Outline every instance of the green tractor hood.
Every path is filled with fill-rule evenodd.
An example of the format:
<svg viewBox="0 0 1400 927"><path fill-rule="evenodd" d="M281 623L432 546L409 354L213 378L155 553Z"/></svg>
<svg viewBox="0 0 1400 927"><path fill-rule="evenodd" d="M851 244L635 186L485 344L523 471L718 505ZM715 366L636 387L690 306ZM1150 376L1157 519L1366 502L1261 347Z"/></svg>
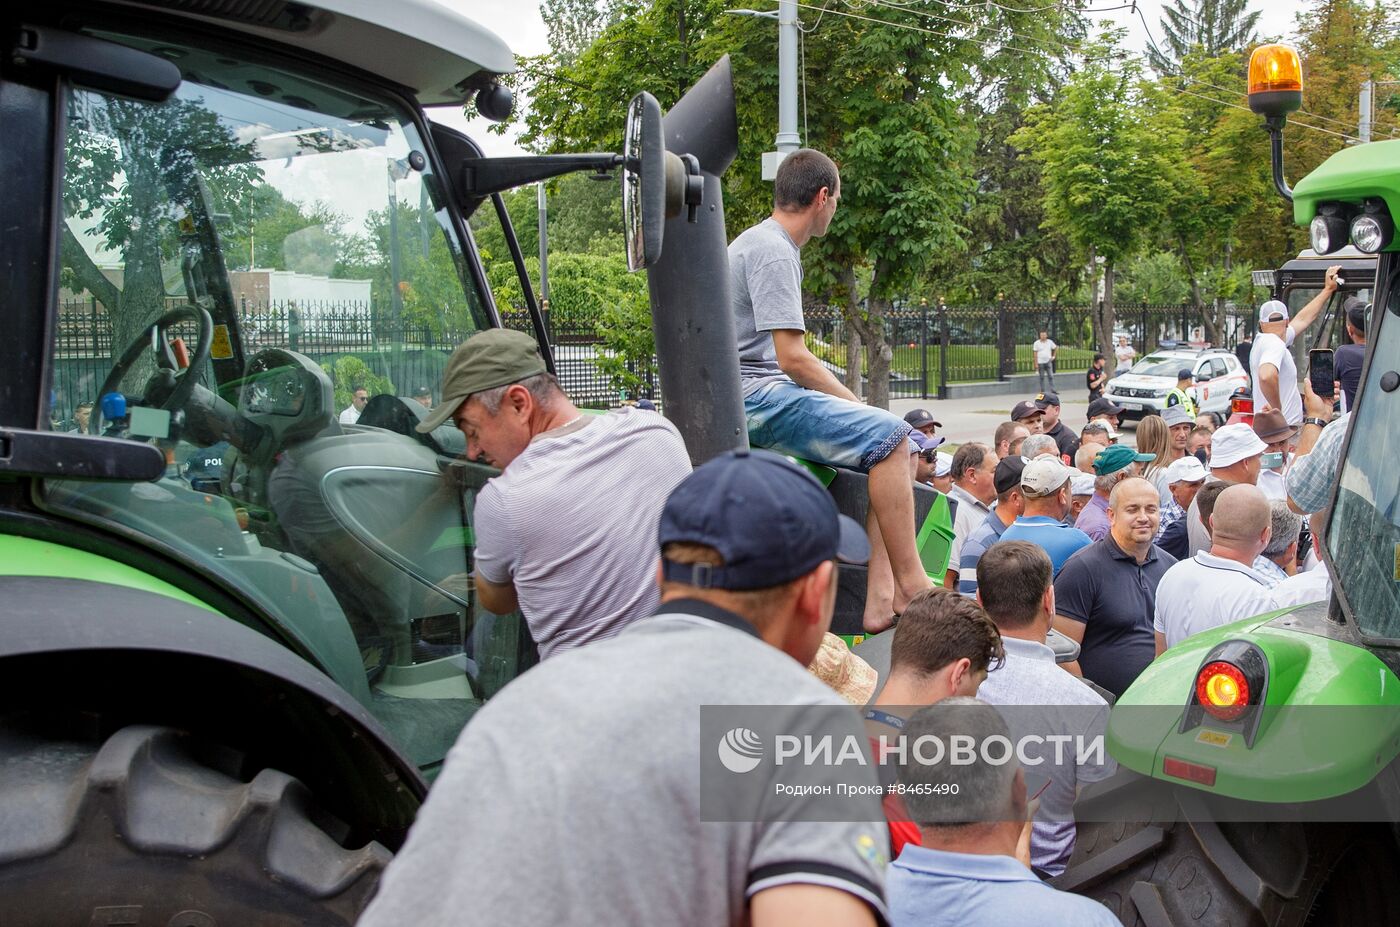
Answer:
<svg viewBox="0 0 1400 927"><path fill-rule="evenodd" d="M1391 140L1369 143L1343 149L1335 153L1300 181L1293 189L1294 220L1298 225L1307 226L1317 213L1319 205L1325 202L1341 202L1355 206L1367 199L1378 198L1384 201L1392 219L1400 222L1400 141ZM1385 251L1400 251L1400 235L1397 235Z"/></svg>
<svg viewBox="0 0 1400 927"><path fill-rule="evenodd" d="M1148 667L1112 708L1108 731L1108 751L1121 765L1153 778L1233 798L1262 802L1306 802L1342 796L1362 787L1400 753L1400 679L1370 651L1329 637L1324 605L1309 605L1252 618L1197 635L1169 650ZM1220 659L1222 651L1243 655L1255 680L1246 712L1237 720L1223 721L1200 709L1196 695L1197 676L1207 663Z"/></svg>

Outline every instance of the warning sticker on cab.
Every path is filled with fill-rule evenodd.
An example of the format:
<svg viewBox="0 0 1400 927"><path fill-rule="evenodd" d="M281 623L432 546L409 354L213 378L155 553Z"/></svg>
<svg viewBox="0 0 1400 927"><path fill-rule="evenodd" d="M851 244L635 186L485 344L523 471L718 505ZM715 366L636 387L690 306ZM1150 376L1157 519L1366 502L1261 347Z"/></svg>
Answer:
<svg viewBox="0 0 1400 927"><path fill-rule="evenodd" d="M222 324L214 326L213 337L210 352L211 358L222 360L232 358L233 354L227 325Z"/></svg>
<svg viewBox="0 0 1400 927"><path fill-rule="evenodd" d="M1234 735L1227 733L1206 729L1201 729L1197 734L1195 738L1196 742L1200 743L1224 748L1229 746L1233 739Z"/></svg>

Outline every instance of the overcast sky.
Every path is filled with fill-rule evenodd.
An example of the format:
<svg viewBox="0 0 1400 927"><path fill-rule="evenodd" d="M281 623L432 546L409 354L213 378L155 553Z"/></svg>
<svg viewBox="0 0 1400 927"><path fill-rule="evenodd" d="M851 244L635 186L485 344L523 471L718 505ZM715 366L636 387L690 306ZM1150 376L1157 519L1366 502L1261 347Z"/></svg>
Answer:
<svg viewBox="0 0 1400 927"><path fill-rule="evenodd" d="M536 0L436 0L473 19L497 33L517 55L534 55L549 51L547 34ZM484 130L487 123L479 118L467 120L459 108L433 110L434 119L467 131L491 155L523 153L511 138L487 134ZM1252 0L1251 7L1262 11L1258 29L1261 37L1289 37L1293 32L1295 14L1305 7L1303 0ZM1094 23L1105 20L1128 29L1128 47L1140 52L1145 51L1149 40L1142 21L1130 8L1092 15ZM1137 4L1157 41L1161 41L1161 0L1138 0ZM734 8L775 9L774 0L734 0ZM1091 0L1090 7L1120 6L1126 0ZM944 5L933 0L923 0L932 12L944 12ZM1008 6L1024 5L1027 0L999 0ZM803 10L804 20L811 21L813 14ZM818 0L799 0L805 4L816 4ZM828 0L837 5L844 0ZM526 104L518 101L517 109Z"/></svg>

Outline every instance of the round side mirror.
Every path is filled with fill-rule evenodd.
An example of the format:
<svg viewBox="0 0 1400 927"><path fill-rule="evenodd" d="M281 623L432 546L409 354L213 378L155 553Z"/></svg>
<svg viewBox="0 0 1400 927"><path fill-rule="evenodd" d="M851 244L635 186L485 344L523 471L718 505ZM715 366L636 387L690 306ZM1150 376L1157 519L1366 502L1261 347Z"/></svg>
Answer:
<svg viewBox="0 0 1400 927"><path fill-rule="evenodd" d="M663 139L661 110L656 98L642 91L634 97L629 105L624 135L624 159L621 176L624 230L629 270L636 271L655 264L661 255L666 214L666 160Z"/></svg>

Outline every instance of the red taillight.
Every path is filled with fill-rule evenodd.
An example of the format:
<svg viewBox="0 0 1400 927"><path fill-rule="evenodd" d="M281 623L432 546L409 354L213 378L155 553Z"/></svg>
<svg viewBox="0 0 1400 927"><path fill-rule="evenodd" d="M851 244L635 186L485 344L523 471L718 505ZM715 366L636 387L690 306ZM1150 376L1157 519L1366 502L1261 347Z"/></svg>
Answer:
<svg viewBox="0 0 1400 927"><path fill-rule="evenodd" d="M1233 664L1221 661L1208 663L1199 671L1196 683L1196 697L1199 704L1211 715L1225 721L1235 720L1249 707L1250 689L1243 672Z"/></svg>
<svg viewBox="0 0 1400 927"><path fill-rule="evenodd" d="M1168 756L1163 760L1163 770L1164 774L1187 781L1195 782L1213 788L1216 778L1216 771L1214 767L1193 763Z"/></svg>

